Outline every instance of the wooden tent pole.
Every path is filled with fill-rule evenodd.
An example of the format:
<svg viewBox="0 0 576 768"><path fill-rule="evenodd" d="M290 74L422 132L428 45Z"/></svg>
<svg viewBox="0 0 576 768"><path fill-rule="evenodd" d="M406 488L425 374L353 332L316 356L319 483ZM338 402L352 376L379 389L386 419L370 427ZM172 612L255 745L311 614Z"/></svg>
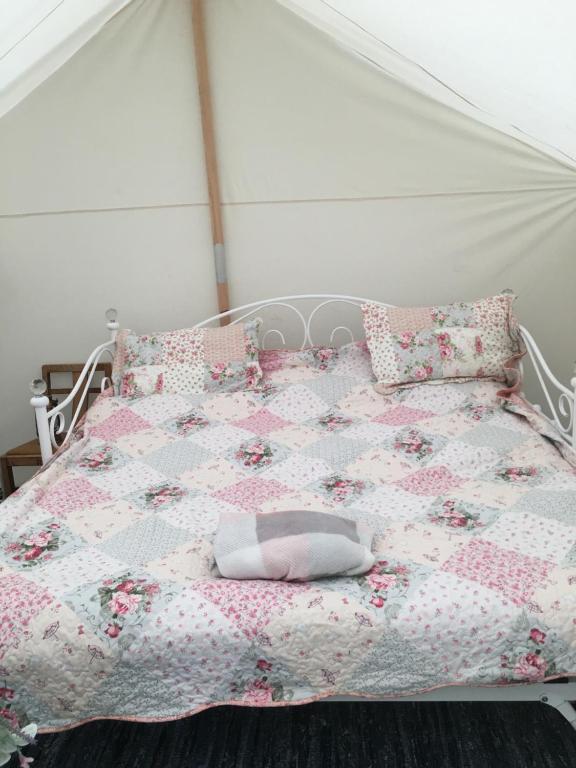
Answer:
<svg viewBox="0 0 576 768"><path fill-rule="evenodd" d="M208 66L205 30L203 0L192 0L192 10L193 32L197 79L200 105L207 181L212 231L218 305L219 311L224 312L230 309L222 217L222 209L215 142L213 113ZM230 319L224 317L220 325L226 325Z"/></svg>

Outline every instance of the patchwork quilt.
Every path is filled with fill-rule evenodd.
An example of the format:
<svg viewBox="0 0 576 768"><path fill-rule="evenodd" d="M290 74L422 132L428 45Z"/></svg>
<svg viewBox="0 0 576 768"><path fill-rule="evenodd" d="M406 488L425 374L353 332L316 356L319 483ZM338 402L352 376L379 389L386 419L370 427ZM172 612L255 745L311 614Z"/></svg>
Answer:
<svg viewBox="0 0 576 768"><path fill-rule="evenodd" d="M100 397L70 446L0 508L0 697L48 731L103 717L149 720L175 719L217 704L280 705L346 694L381 696L409 694L451 684L484 685L539 681L576 673L576 478L571 451L560 452L557 438L518 397L506 410L496 395L499 385L488 381L420 386L383 397L374 391L369 358L363 345L349 345L336 354L302 356L297 365L269 365L261 390L197 395L157 394L136 398ZM212 546L219 514L294 509L326 511L368 524L375 532L376 563L368 574L302 583L224 580L215 574Z"/></svg>

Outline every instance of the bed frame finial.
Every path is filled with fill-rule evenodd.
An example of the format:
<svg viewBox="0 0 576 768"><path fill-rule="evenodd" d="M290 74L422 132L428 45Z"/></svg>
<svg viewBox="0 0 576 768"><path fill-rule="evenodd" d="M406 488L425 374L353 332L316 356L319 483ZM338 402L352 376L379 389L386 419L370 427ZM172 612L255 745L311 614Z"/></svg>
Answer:
<svg viewBox="0 0 576 768"><path fill-rule="evenodd" d="M120 326L117 320L118 315L118 311L114 308L110 308L106 310L105 315L107 322L107 328L109 329L111 336L111 340L115 341Z"/></svg>
<svg viewBox="0 0 576 768"><path fill-rule="evenodd" d="M36 422L41 453L43 464L51 457L52 453L51 441L49 429L49 424L47 416L47 409L50 403L49 399L46 394L47 388L46 382L40 378L35 378L29 384L32 395L30 402L35 410Z"/></svg>

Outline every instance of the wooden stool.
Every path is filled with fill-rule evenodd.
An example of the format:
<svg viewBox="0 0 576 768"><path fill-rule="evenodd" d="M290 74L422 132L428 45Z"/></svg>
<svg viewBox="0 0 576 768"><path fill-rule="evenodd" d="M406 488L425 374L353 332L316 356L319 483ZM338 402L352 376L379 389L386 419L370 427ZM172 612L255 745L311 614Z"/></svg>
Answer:
<svg viewBox="0 0 576 768"><path fill-rule="evenodd" d="M42 461L39 440L34 439L8 451L0 457L0 470L4 499L16 490L13 467L34 467L42 465ZM77 382L85 364L44 364L42 368L42 377L47 385L46 395L51 399L57 396L68 396ZM52 378L56 374L69 374L72 378L71 386L54 386ZM100 388L94 385L89 390L80 412L80 416L84 415L88 407L90 396L100 394ZM104 377L111 377L112 367L110 363L99 363L95 370L102 373ZM79 405L83 390L82 386L72 403L72 412L75 413Z"/></svg>

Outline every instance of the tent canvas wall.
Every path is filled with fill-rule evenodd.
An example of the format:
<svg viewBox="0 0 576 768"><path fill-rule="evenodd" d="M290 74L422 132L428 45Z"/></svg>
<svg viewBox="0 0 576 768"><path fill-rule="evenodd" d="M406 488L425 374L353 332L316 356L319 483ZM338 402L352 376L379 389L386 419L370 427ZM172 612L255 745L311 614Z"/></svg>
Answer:
<svg viewBox="0 0 576 768"><path fill-rule="evenodd" d="M283 293L317 291L346 292L409 304L471 299L512 286L519 295L518 312L537 337L548 360L565 380L571 375L572 343L568 331L576 319L573 297L576 190L572 116L566 103L558 104L557 129L541 130L542 118L514 127L508 114L494 115L503 99L475 104L459 79L451 96L446 92L447 60L421 42L422 65L418 67L406 17L365 34L370 3L352 3L278 2L274 0L209 0L205 5L232 305ZM0 82L11 95L0 123L0 361L0 451L31 437L33 422L25 385L44 361L79 360L104 337L103 310L117 305L122 322L143 329L185 326L217 311L189 0L134 0L130 4L106 2L73 54L59 42L44 61L18 80L0 67ZM317 10L328 7L344 21L337 26ZM378 42L387 29L394 31L389 48ZM467 52L460 46L458 74L461 78ZM564 36L556 47L569 62ZM406 56L397 57L395 48L409 43ZM429 80L430 67L439 69L438 79ZM492 91L499 92L499 79L490 78ZM482 74L477 64L470 84Z"/></svg>

